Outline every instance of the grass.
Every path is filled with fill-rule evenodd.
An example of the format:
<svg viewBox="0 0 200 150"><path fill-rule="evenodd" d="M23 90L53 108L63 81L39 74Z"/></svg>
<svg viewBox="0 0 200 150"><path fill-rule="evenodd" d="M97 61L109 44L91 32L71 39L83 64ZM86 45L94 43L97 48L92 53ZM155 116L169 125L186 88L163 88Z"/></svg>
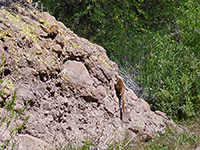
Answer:
<svg viewBox="0 0 200 150"><path fill-rule="evenodd" d="M165 134L158 136L154 138L150 141L145 143L140 143L135 147L139 147L136 149L147 150L180 150L178 149L182 150L191 149L189 150L196 149L200 140L200 135L194 132L189 131L187 132L178 132L175 130L171 128L167 128L167 130Z"/></svg>
<svg viewBox="0 0 200 150"><path fill-rule="evenodd" d="M196 118L198 119L192 119L185 121L179 122L179 127L184 130L178 131L177 130L171 127L167 127L166 132L167 133L161 134L146 142L130 142L130 140L124 141L111 145L109 145L108 150L124 150L122 149L129 150L194 150L198 147L200 147L200 118ZM78 146L80 147L73 146L69 143L63 147L58 149L61 150L93 150L97 149L92 145L91 141L86 140L83 144L83 146Z"/></svg>
<svg viewBox="0 0 200 150"><path fill-rule="evenodd" d="M183 127L183 131L178 131L171 127L167 127L166 132L166 133L158 135L160 136L155 137L149 141L148 142L144 142L132 143L132 146L126 148L129 149L148 150L191 150L196 149L199 145L200 147L200 118L196 119L193 119L185 121L180 122L179 125L182 129Z"/></svg>

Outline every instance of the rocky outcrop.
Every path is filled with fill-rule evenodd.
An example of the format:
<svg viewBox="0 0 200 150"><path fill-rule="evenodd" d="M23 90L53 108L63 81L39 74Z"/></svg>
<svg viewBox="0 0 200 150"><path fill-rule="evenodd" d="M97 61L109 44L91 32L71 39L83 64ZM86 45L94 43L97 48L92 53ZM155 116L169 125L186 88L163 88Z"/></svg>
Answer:
<svg viewBox="0 0 200 150"><path fill-rule="evenodd" d="M18 3L14 3L8 7L0 10L0 55L4 54L6 60L5 64L1 67L2 73L1 77L4 81L1 85L1 89L3 89L3 93L0 98L1 107L0 112L1 119L8 111L3 109L5 102L11 99L15 90L17 96L14 108L15 111L22 109L27 106L21 117L16 120L11 122L12 126L17 128L17 125L24 121L26 116L30 116L23 130L17 132L12 139L17 141L18 147L25 149L29 149L32 145L31 149L50 149L60 144L64 144L68 142L79 144L86 139L91 139L93 145L100 149L105 149L108 143L112 143L124 140L127 136L135 140L147 140L154 136L157 132L164 132L167 124L173 124L173 121L168 118L164 113L158 111L152 112L149 106L143 99L139 99L130 89L126 88L126 98L125 107L126 113L121 113L122 121L120 117L119 101L115 89L118 73L118 66L107 57L106 50L100 46L91 43L87 40L79 37L52 16L45 12L41 13L30 6L23 6ZM47 37L45 32L41 29L40 24L48 28L52 25L57 25L59 29L59 33L53 38ZM0 143L10 136L9 131L6 127L6 123L0 126L0 131L4 131L0 136ZM26 104L26 100L30 100L29 105Z"/></svg>

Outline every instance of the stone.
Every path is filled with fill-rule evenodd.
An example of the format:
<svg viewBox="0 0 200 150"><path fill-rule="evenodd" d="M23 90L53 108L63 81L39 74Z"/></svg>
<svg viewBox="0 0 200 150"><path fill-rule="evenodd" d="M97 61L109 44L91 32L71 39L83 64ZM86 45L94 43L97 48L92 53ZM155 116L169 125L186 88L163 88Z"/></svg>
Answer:
<svg viewBox="0 0 200 150"><path fill-rule="evenodd" d="M25 134L26 135L19 135L19 137L17 141L18 144L17 147L19 150L53 150L54 148L49 144L44 141L29 135Z"/></svg>

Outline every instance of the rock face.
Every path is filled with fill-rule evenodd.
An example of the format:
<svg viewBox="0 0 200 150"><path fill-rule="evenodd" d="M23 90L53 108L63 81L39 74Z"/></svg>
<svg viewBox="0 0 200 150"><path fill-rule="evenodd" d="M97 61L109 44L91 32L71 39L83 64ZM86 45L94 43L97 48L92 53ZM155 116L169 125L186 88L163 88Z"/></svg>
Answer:
<svg viewBox="0 0 200 150"><path fill-rule="evenodd" d="M25 106L27 106L21 117L16 120L11 122L11 126L15 127L25 120L25 116L31 117L26 121L26 125L21 131L16 133L12 139L17 141L18 148L23 149L37 149L50 149L60 144L65 144L70 141L73 143L79 144L86 139L91 139L93 145L100 149L105 149L107 144L124 140L126 136L136 140L147 140L153 136L158 132L164 132L167 124L174 123L163 113L158 111L152 112L149 106L143 99L139 99L130 89L126 88L126 100L125 105L126 113L120 113L119 104L119 100L116 94L115 87L118 74L118 66L107 57L106 50L99 46L91 43L87 40L79 37L66 27L60 22L56 21L54 17L45 12L41 13L30 6L26 7L14 2L9 8L0 9L0 57L3 53L6 60L5 65L1 65L2 74L0 77L4 81L1 85L1 89L3 89L3 93L0 98L0 115L1 119L8 111L3 108L3 104L12 98L14 91L16 91L17 97L14 109L16 111ZM49 38L39 25L42 25L48 28L52 25L57 25L60 33L53 38ZM0 128L0 138L1 143L10 136L9 131L4 123ZM30 100L30 104L26 105L26 100ZM121 121L120 114L123 116Z"/></svg>

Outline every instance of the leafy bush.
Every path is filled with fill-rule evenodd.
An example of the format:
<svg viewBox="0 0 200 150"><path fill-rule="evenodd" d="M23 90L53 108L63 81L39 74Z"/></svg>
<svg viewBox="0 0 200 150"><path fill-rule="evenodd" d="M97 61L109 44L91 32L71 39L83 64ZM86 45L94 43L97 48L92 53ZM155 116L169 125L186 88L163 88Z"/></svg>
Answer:
<svg viewBox="0 0 200 150"><path fill-rule="evenodd" d="M200 95L200 64L199 59L197 59L192 51L184 45L180 44L170 38L172 37L168 35L161 35L157 33L154 38L155 38L155 42L150 53L148 61L148 65L143 65L142 76L143 76L141 82L147 87L147 91L148 95L147 96L151 98L150 104L151 102L157 110L158 109L165 111L176 119L178 119L190 117L194 117L196 112L197 112L200 105L199 103Z"/></svg>
<svg viewBox="0 0 200 150"><path fill-rule="evenodd" d="M199 1L192 0L188 0L184 5L181 5L177 11L179 11L182 15L178 18L177 19L177 24L179 25L181 33L181 38L183 42L184 46L185 45L198 56L199 60L200 58L200 49L199 51L200 43L200 20L200 16L199 14L200 10L200 6Z"/></svg>
<svg viewBox="0 0 200 150"><path fill-rule="evenodd" d="M199 36L199 28L200 24L199 19L199 3L193 0L189 0L178 7L174 11L177 15L175 19L172 23L168 25L168 32L158 31L154 34L154 41L152 45L147 64L142 64L142 73L141 81L147 89L145 93L147 98L152 105L155 109L159 109L166 112L171 115L175 119L184 119L197 116L199 114L200 98L200 53L199 49L200 45Z"/></svg>

